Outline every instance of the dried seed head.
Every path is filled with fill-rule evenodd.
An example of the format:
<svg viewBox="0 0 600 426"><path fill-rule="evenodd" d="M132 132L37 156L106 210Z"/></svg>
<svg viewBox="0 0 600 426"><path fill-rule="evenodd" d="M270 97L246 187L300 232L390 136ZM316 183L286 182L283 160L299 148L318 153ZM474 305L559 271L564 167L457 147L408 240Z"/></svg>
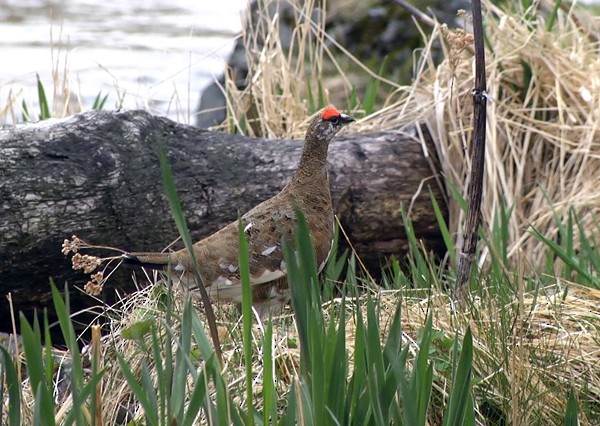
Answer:
<svg viewBox="0 0 600 426"><path fill-rule="evenodd" d="M69 254L71 250L70 241L66 239L63 241L62 248L61 252L62 250L63 255L67 255Z"/></svg>
<svg viewBox="0 0 600 426"><path fill-rule="evenodd" d="M70 240L65 239L63 242L62 247L62 253L65 255L69 254L70 252L75 253L77 253L81 246L81 241L77 236L73 235Z"/></svg>
<svg viewBox="0 0 600 426"><path fill-rule="evenodd" d="M473 34L467 33L464 29L460 28L453 30L449 29L447 25L443 24L441 28L443 36L450 48L448 56L451 68L455 70L462 58L462 53L473 46L474 40Z"/></svg>
<svg viewBox="0 0 600 426"><path fill-rule="evenodd" d="M101 271L94 274L92 274L91 277L92 282L101 285L104 278L103 272Z"/></svg>
<svg viewBox="0 0 600 426"><path fill-rule="evenodd" d="M90 281L89 281L84 285L84 290L89 294L95 296L97 296L101 294L103 288L102 284L97 283Z"/></svg>
<svg viewBox="0 0 600 426"><path fill-rule="evenodd" d="M92 272L102 263L102 259L95 256L87 255L82 255L77 253L72 256L72 268L75 270L83 269L84 273L88 274Z"/></svg>

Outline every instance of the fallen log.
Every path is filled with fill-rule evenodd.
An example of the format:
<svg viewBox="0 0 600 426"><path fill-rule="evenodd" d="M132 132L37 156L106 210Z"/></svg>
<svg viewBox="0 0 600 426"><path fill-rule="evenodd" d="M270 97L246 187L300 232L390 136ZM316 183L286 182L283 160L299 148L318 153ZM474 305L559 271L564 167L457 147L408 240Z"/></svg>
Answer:
<svg viewBox="0 0 600 426"><path fill-rule="evenodd" d="M0 128L0 321L6 325L8 312L6 296L9 292L17 310L30 311L50 304L49 278L53 278L59 287L65 283L82 286L88 277L71 269L71 264L60 252L62 241L74 234L90 243L108 245L126 250L151 251L161 250L178 236L163 189L157 154L157 143L165 145L175 181L193 239L198 239L220 228L254 205L278 192L293 172L302 147L302 140L264 140L213 132L180 124L142 111L102 112L93 111L58 120ZM424 156L415 125L402 131L339 136L331 143L329 158L334 207L344 228L362 261L376 272L388 256L403 257L408 248L401 216L401 205L412 205L411 214L417 235L433 250L442 250L443 243L431 205L429 186L440 204L444 205L441 191L432 178L438 172ZM109 281L103 293L110 298L110 286L117 286L126 291L132 290L132 279L124 274ZM75 293L74 304L91 302L86 295Z"/></svg>

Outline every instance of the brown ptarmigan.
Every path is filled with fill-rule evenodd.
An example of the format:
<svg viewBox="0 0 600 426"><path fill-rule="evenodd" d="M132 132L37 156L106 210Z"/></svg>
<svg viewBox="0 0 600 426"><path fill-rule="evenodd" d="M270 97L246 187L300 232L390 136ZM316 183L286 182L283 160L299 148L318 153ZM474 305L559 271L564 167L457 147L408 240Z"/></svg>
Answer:
<svg viewBox="0 0 600 426"><path fill-rule="evenodd" d="M327 155L329 143L339 130L355 119L330 106L318 113L311 121L306 133L302 154L296 171L288 184L276 195L253 208L242 216L244 231L248 239L251 283L253 291L253 306L261 316L278 313L291 298L285 277L286 269L283 257L282 240L292 241L295 225L296 209L303 211L312 240L319 271L324 267L331 251L334 226L334 218L327 169ZM238 262L239 249L238 220L193 245L202 280L211 299L240 304L242 296ZM127 263L162 270L189 290L197 290L196 276L188 250L183 250L167 253L129 253L122 255Z"/></svg>

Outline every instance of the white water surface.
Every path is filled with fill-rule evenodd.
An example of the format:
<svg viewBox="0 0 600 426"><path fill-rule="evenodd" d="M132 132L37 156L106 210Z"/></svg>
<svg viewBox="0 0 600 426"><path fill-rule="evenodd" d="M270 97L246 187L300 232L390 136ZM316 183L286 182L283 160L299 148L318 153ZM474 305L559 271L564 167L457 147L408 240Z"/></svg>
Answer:
<svg viewBox="0 0 600 426"><path fill-rule="evenodd" d="M65 75L73 103L80 102L84 109L90 109L98 93L109 94L104 109L113 109L119 105L125 108L144 108L156 114L164 115L183 123L194 123L193 113L197 105L201 90L223 71L225 62L233 47L235 38L240 30L247 0L151 0L137 1L57 0L0 0L0 49L2 60L0 71L0 108L6 108L10 97L14 101L11 108L12 113L2 113L3 122L21 121L21 102L25 100L33 119L39 115L36 73L40 76L51 104L53 100L54 84L53 71L57 72L61 86ZM56 114L60 115L59 106L63 103L56 102Z"/></svg>

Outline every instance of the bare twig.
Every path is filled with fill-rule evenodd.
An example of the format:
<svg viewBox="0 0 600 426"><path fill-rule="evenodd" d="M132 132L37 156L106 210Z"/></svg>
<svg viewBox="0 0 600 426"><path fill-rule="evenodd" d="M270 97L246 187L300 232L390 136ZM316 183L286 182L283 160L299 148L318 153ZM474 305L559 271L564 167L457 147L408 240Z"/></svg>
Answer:
<svg viewBox="0 0 600 426"><path fill-rule="evenodd" d="M393 2L397 4L406 10L420 21L431 27L435 27L435 22L432 18L415 7L411 4L403 0L393 0Z"/></svg>
<svg viewBox="0 0 600 426"><path fill-rule="evenodd" d="M486 110L487 95L486 90L485 56L481 6L480 0L472 0L473 31L475 48L475 86L472 93L474 105L474 125L472 146L470 179L467 191L468 210L464 230L463 239L458 268L454 298L460 302L464 302L469 291L469 279L478 239L477 232L480 224L484 169L485 144Z"/></svg>

